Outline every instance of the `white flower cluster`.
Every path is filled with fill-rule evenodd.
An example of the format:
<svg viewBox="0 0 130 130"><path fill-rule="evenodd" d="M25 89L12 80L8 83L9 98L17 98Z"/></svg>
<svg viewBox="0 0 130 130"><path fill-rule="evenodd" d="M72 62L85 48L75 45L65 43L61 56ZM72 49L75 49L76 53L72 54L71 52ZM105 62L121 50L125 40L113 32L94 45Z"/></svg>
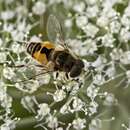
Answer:
<svg viewBox="0 0 130 130"><path fill-rule="evenodd" d="M66 101L66 105L65 103L60 110L61 113L64 114L69 113L69 112L73 113L77 111L82 111L84 108L85 103L80 99L76 97L72 97L74 98L69 99L67 103ZM72 108L70 104L72 103Z"/></svg>
<svg viewBox="0 0 130 130"><path fill-rule="evenodd" d="M25 83L16 83L15 86L16 88L24 92L31 93L35 92L39 87L39 82L36 80L30 80L29 82ZM33 87L32 88L32 86L33 86Z"/></svg>
<svg viewBox="0 0 130 130"><path fill-rule="evenodd" d="M21 118L17 118L11 119L12 118L7 118L6 120L5 118L4 125L3 123L0 127L1 130L12 130L16 128L16 124L20 119Z"/></svg>
<svg viewBox="0 0 130 130"><path fill-rule="evenodd" d="M55 117L56 112L55 110L53 114L51 114L50 106L46 103L41 103L43 104L38 104L38 108L39 107L37 111L37 116L35 117L39 123L40 120L40 122L43 121L43 122L38 124L37 127L44 127L42 128L47 129L47 127L52 128L50 129L55 129L60 130L61 129L62 130L62 127L59 127L59 122L56 116Z"/></svg>
<svg viewBox="0 0 130 130"><path fill-rule="evenodd" d="M79 130L89 128L89 130L96 130L101 129L102 121L94 117L99 114L97 109L100 109L100 104L97 100L102 100L102 105L111 107L118 104L116 97L113 93L104 92L102 89L108 82L122 76L123 77L120 82L115 85L117 87L124 83L127 89L130 83L130 72L127 67L129 66L130 62L130 4L129 0L125 2L122 0L77 0L73 1L69 0L54 0L44 1L40 0L24 1L21 2L16 0L0 0L1 7L0 10L0 105L7 115L0 115L0 118L3 122L0 129L3 130L10 130L15 129L16 122L20 119L14 118L15 119L10 118L8 114L10 114L13 108L12 106L14 99L7 93L17 88L17 91L23 92L21 96L14 92L12 96L20 97L22 106L31 113L35 114L34 116L38 124L35 126L40 126L44 129L51 129L62 130L66 128L66 130L74 129ZM17 41L40 42L47 37L41 34L46 34L44 25L46 25L46 17L51 12L55 14L60 18L64 20L60 22L65 26L66 36L71 38L66 39L66 42L75 54L80 56L83 61L85 66L83 72L79 77L69 80L65 78L65 74L61 72L57 78L52 75L47 74L43 75L38 74L43 70L31 64L38 64L32 57L27 55L26 52L25 44ZM41 99L41 93L45 95L46 102L38 101L39 94ZM64 120L69 113L73 119ZM23 64L24 67L12 67L14 66ZM90 118L90 123L87 123L87 118ZM121 9L117 8L122 5Z"/></svg>
<svg viewBox="0 0 130 130"><path fill-rule="evenodd" d="M12 97L7 94L7 88L6 84L2 81L0 79L0 104L1 108L0 115L0 121L4 123L2 125L1 123L0 129L3 130L10 130L15 129L16 125L16 123L21 119L16 117L13 119L12 119L10 115L11 113L12 115L12 111L11 109L13 100Z"/></svg>
<svg viewBox="0 0 130 130"><path fill-rule="evenodd" d="M86 120L85 119L81 119L79 118L74 120L73 120L72 124L73 124L74 129L79 130L81 130L86 127L85 123L86 125Z"/></svg>
<svg viewBox="0 0 130 130"><path fill-rule="evenodd" d="M3 75L6 79L10 79L11 80L15 75L14 70L13 69L9 67L5 67L3 70Z"/></svg>
<svg viewBox="0 0 130 130"><path fill-rule="evenodd" d="M46 5L41 1L37 1L39 2L36 2L34 6L32 8L33 13L37 15L42 15L46 10Z"/></svg>
<svg viewBox="0 0 130 130"><path fill-rule="evenodd" d="M7 88L6 84L2 81L0 79L0 91L1 89L0 94L0 101L1 107L3 107L6 111L8 114L12 111L10 109L12 106L12 97L7 94Z"/></svg>
<svg viewBox="0 0 130 130"><path fill-rule="evenodd" d="M49 104L43 103L38 105L39 109L37 112L39 114L35 117L39 120L42 120L46 115L50 113L50 109L48 105Z"/></svg>

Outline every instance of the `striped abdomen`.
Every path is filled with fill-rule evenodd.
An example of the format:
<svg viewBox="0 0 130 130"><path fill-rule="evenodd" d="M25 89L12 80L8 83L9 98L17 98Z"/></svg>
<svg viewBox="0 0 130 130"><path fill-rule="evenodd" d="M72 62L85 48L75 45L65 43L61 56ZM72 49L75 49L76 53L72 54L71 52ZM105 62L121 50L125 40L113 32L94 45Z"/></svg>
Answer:
<svg viewBox="0 0 130 130"><path fill-rule="evenodd" d="M35 59L42 64L47 64L48 63L50 54L52 50L54 50L55 47L54 44L51 43L47 41L46 42L40 43L33 42L29 43L29 45L27 47L27 52Z"/></svg>

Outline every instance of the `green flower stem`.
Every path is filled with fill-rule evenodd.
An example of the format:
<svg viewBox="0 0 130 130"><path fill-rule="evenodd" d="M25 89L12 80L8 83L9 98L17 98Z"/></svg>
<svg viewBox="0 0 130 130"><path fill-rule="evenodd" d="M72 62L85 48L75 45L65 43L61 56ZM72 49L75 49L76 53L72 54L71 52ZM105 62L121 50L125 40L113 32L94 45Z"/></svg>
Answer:
<svg viewBox="0 0 130 130"><path fill-rule="evenodd" d="M36 124L37 123L35 118L34 117L34 116L30 117L29 117L21 119L16 125L16 128L23 128L31 126L35 126Z"/></svg>

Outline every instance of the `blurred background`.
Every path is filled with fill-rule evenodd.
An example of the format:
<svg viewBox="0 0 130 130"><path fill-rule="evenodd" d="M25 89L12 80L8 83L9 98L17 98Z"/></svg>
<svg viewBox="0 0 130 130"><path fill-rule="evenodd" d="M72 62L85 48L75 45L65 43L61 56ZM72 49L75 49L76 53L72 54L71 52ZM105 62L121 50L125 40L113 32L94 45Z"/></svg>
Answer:
<svg viewBox="0 0 130 130"><path fill-rule="evenodd" d="M130 47L130 0L0 0L0 130L22 130L26 129L31 130L39 130L43 129L56 130L130 130L130 104L129 100L130 96ZM58 79L56 77L56 73L43 75L35 77L36 74L41 71L34 65L36 61L30 56L26 52L25 44L21 41L31 41L38 42L51 40L47 34L47 27L48 17L52 14L57 18L62 27L64 38L71 50L82 59L85 65L83 73L79 77L79 83L71 80L65 80L64 73L60 73ZM12 65L28 64L28 63L33 65L29 67L16 68ZM56 35L52 24L52 37ZM33 80L28 80L28 79L34 75ZM26 80L28 81L19 83L20 80Z"/></svg>

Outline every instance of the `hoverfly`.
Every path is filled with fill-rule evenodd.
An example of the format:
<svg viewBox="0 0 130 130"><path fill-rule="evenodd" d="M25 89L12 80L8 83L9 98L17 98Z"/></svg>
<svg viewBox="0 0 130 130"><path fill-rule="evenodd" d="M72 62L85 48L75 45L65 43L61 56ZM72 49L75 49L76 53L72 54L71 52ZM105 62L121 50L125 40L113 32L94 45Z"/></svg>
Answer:
<svg viewBox="0 0 130 130"><path fill-rule="evenodd" d="M73 54L70 48L68 47L66 42L63 37L62 28L60 23L57 18L53 15L50 15L47 22L47 31L48 37L50 40L51 41L35 42L31 42L27 43L26 47L27 53L31 55L39 64L38 66L43 67L44 71L42 74L52 72L56 72L54 71L61 72L65 72L68 78L69 77L74 78L80 75L84 67L84 65L83 61ZM22 68L25 65L21 65ZM40 75L39 73L38 75Z"/></svg>

